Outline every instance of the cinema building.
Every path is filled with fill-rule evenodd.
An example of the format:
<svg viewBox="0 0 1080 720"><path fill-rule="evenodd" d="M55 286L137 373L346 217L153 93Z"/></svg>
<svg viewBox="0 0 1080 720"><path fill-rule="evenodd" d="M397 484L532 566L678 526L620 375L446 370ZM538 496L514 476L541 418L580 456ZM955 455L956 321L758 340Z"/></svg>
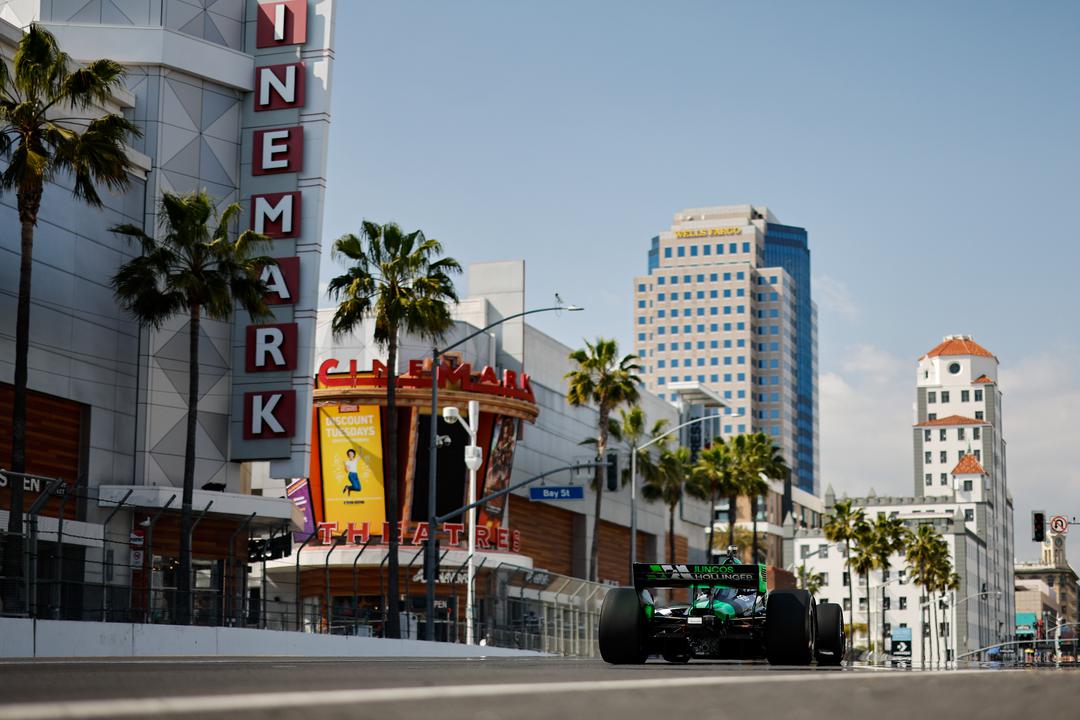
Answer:
<svg viewBox="0 0 1080 720"><path fill-rule="evenodd" d="M305 530L296 533L292 556L267 562L265 580L257 564L250 584L264 590L269 625L296 623L307 629L379 634L385 616L386 560L384 498L385 429L390 421L398 424L402 633L423 637L425 614L422 542L427 538L427 491L431 380L430 343L405 337L400 348L397 418L391 420L386 411L385 356L366 327L352 337L335 341L329 331L333 310L320 310L312 419L312 469L306 478L289 483L288 492L305 510ZM577 606L587 622L587 605L595 612L602 588L581 579L588 576L589 543L595 531L601 538L597 578L607 586L629 583L630 488L603 492L601 522L593 524L594 495L587 476L566 471L545 478L545 487L580 487L580 499L534 500L527 486L479 509L477 531L477 619L481 637L504 645L512 628L531 635L571 622L569 612ZM520 320L511 320L470 341L444 359L439 371L439 408L454 405L465 415L469 400L477 400L480 410L478 442L484 456L478 475L478 497L574 462L590 462L593 455L580 441L595 436L597 413L568 405L564 375L571 370L570 348ZM444 347L500 319L524 310L524 262L474 264L467 269L467 295L456 309L456 323L442 343ZM465 592L465 528L458 519L440 532L436 632L440 638L462 638ZM465 429L439 419L438 434L451 440L437 450L437 511L443 515L465 504L468 473L464 463ZM707 503L688 499L676 512L675 543L677 562L706 559ZM667 515L665 507L638 501L638 556L641 561L667 559ZM680 409L644 391L640 402L649 419L678 423ZM266 479L263 493L284 493L285 481ZM628 460L627 449L613 443L623 468Z"/></svg>
<svg viewBox="0 0 1080 720"><path fill-rule="evenodd" d="M261 327L242 314L227 322L202 320L200 334L200 386L194 512L200 519L193 535L197 623L242 622L248 538L300 527L304 517L287 499L250 494L251 476L262 466L285 478L305 473L309 456L311 388L332 64L333 1L26 0L0 3L0 51L9 63L25 28L35 21L47 28L75 61L111 58L126 66L125 86L96 111L121 113L142 130L127 149L134 168L124 192L101 191L104 208L92 209L72 199L69 179L60 176L46 186L34 247L29 361L28 458L24 509L32 505L55 477L67 491L44 505L37 522L36 589L29 594L29 613L37 617L170 622L178 552L188 378L188 323L181 317L154 331L138 325L115 303L109 280L138 251L108 229L126 222L156 232L161 193L205 189L221 207L237 201L242 207L241 229L252 227L269 235L278 266L269 278L275 320ZM19 246L16 194L0 195L0 321L0 469L9 468ZM0 478L0 527L7 530L11 478ZM255 342L281 337L280 357L255 357Z"/></svg>

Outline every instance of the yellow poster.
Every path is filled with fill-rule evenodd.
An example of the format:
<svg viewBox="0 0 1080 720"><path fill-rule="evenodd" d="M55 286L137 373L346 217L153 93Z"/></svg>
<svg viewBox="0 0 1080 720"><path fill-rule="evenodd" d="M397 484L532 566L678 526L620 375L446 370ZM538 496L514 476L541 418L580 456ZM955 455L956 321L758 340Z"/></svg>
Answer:
<svg viewBox="0 0 1080 720"><path fill-rule="evenodd" d="M341 412L337 406L324 406L319 409L321 467L325 521L338 523L339 529L343 530L349 522L359 523L366 522L379 527L385 519L385 503L379 406L354 406L355 412Z"/></svg>

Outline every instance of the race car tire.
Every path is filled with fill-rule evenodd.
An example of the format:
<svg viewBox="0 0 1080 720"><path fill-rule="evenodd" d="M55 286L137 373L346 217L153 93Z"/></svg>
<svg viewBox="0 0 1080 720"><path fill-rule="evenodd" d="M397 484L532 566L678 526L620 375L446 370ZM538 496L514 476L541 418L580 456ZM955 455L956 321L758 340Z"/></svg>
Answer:
<svg viewBox="0 0 1080 720"><path fill-rule="evenodd" d="M781 589L772 591L767 598L765 628L766 656L769 663L776 665L807 665L813 660L816 636L815 607L812 596L804 589Z"/></svg>
<svg viewBox="0 0 1080 720"><path fill-rule="evenodd" d="M816 606L817 621L816 660L819 665L840 665L844 657L845 651L845 641L843 615L841 605L834 603L823 603Z"/></svg>
<svg viewBox="0 0 1080 720"><path fill-rule="evenodd" d="M685 664L689 663L691 658L689 654L685 654L668 652L664 652L662 655L663 659L669 663L678 664Z"/></svg>
<svg viewBox="0 0 1080 720"><path fill-rule="evenodd" d="M633 588L614 588L607 593L601 609L598 632L598 638L601 657L607 662L613 664L640 664L645 662L648 656L645 648L644 637L645 615L637 591Z"/></svg>

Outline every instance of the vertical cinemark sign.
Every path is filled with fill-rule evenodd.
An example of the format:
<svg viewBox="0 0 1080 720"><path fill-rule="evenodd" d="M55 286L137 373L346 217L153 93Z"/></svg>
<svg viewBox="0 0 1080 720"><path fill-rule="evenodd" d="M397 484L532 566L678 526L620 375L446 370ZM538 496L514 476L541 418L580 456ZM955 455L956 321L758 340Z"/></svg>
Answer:
<svg viewBox="0 0 1080 720"><path fill-rule="evenodd" d="M322 215L328 135L334 0L250 0L245 42L255 62L252 90L244 105L241 195L247 204L248 226L272 239L270 253L278 264L264 268L262 276L268 287L267 299L275 318L257 322L240 312L233 333L233 398L231 460L272 460L271 474L275 477L306 476L310 446L310 410L312 383Z"/></svg>

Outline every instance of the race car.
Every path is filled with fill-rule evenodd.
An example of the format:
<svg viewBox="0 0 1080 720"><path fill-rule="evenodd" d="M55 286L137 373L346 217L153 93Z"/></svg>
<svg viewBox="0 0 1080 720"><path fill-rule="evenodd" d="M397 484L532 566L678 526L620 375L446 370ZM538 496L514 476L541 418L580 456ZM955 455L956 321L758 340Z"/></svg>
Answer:
<svg viewBox="0 0 1080 720"><path fill-rule="evenodd" d="M681 565L636 563L633 568L634 587L610 589L602 605L598 633L600 653L604 660L613 664L643 663L652 655L659 655L670 663L685 663L694 658L723 659L767 659L770 664L807 665L816 660L819 665L839 665L843 659L846 640L841 606L834 603L817 604L809 592L799 589L768 590L765 564L741 564L730 558L717 564ZM653 593L662 588L675 590L683 601L658 606Z"/></svg>

